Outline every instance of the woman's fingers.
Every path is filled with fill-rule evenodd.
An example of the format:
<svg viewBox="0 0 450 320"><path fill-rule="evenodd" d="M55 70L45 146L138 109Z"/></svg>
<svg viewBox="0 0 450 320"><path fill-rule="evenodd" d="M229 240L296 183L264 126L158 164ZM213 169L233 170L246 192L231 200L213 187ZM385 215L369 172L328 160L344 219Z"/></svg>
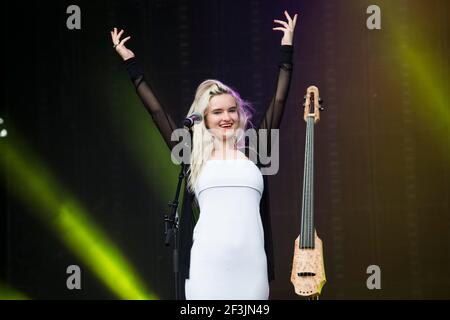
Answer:
<svg viewBox="0 0 450 320"><path fill-rule="evenodd" d="M286 10L285 9L284 13L289 23L290 26L292 22L292 20L290 16Z"/></svg>
<svg viewBox="0 0 450 320"><path fill-rule="evenodd" d="M287 22L286 21L278 20L274 20L275 23L282 24L285 28L290 29L294 29L296 25L298 15L296 13L292 18L286 10L284 12Z"/></svg>
<svg viewBox="0 0 450 320"><path fill-rule="evenodd" d="M295 14L293 21L293 27L295 28L297 20L297 16L299 15Z"/></svg>
<svg viewBox="0 0 450 320"><path fill-rule="evenodd" d="M112 42L115 44L116 42L116 28L112 28L114 29L111 31L110 30Z"/></svg>
<svg viewBox="0 0 450 320"><path fill-rule="evenodd" d="M118 34L117 36L117 40L120 41L120 37L121 37L124 31L125 30L121 30Z"/></svg>
<svg viewBox="0 0 450 320"><path fill-rule="evenodd" d="M283 25L284 27L289 28L288 22L287 24L285 21L279 20L274 20L275 23L278 23Z"/></svg>
<svg viewBox="0 0 450 320"><path fill-rule="evenodd" d="M129 40L131 37L132 36L129 36L125 38L120 42L119 46L120 44L121 46L125 44L125 42Z"/></svg>
<svg viewBox="0 0 450 320"><path fill-rule="evenodd" d="M295 27L297 20L297 14L296 14L291 17L288 12L284 9L284 14L287 20L288 21L278 20L272 20L279 26L274 27L273 30L282 31L284 34L282 39L281 42L282 45L292 45Z"/></svg>
<svg viewBox="0 0 450 320"><path fill-rule="evenodd" d="M122 41L122 43L124 43L123 39L121 42L120 37L123 35L124 31L123 28L119 33L118 30L115 26L111 32L110 31L111 35L112 41L115 45L119 45ZM128 40L130 37L127 38L127 39Z"/></svg>

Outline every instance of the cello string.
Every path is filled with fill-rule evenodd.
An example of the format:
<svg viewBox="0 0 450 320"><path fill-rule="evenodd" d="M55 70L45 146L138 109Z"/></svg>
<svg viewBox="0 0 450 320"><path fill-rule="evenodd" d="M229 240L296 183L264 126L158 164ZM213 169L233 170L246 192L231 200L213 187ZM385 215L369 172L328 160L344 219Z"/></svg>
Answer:
<svg viewBox="0 0 450 320"><path fill-rule="evenodd" d="M309 139L308 124L309 118L307 118L306 133L305 157L305 165L304 163L305 169L305 182L306 186L305 191L305 210L304 214L305 224L304 231L305 243L304 245L306 249L308 245L307 240L307 226L308 222L309 200Z"/></svg>
<svg viewBox="0 0 450 320"><path fill-rule="evenodd" d="M307 119L307 142L306 151L307 159L305 164L306 170L306 178L305 176L306 184L306 189L305 202L306 200L305 209L305 221L306 219L304 234L305 232L305 245L308 249L310 246L309 239L310 221L311 199L311 134L310 136L311 131L310 129L311 125L310 116Z"/></svg>
<svg viewBox="0 0 450 320"><path fill-rule="evenodd" d="M305 230L306 221L305 216L307 208L306 209L307 204L306 200L307 194L307 173L308 167L307 169L308 157L308 134L306 130L305 145L304 170L303 179L303 185L302 206L301 218L300 239L300 248L304 247L306 245L305 242L306 238L305 237Z"/></svg>
<svg viewBox="0 0 450 320"><path fill-rule="evenodd" d="M308 248L311 248L312 243L311 242L311 236L312 218L312 214L313 206L312 208L313 194L313 139L313 118L309 116L308 123L308 128L309 144L308 153L309 157L308 170L308 181L309 185L308 200Z"/></svg>
<svg viewBox="0 0 450 320"><path fill-rule="evenodd" d="M311 248L314 248L314 119L315 118L311 117L310 138L310 161L311 165L310 172L311 189L310 196L311 194L310 205L310 244Z"/></svg>

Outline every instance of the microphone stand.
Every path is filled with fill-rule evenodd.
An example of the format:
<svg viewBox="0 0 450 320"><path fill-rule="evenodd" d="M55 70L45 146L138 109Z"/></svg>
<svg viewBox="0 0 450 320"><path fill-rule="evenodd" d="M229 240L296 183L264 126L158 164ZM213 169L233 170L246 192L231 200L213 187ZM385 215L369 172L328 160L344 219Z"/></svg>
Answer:
<svg viewBox="0 0 450 320"><path fill-rule="evenodd" d="M168 203L170 214L164 216L165 228L165 245L169 247L171 238L173 238L173 267L175 286L175 294L176 300L180 300L179 285L179 254L178 221L179 221L178 210L177 210L179 202L178 200L183 179L185 176L185 169L186 165L182 162L180 172L178 178L178 183L175 195L174 200Z"/></svg>
<svg viewBox="0 0 450 320"><path fill-rule="evenodd" d="M179 274L179 248L178 225L179 219L178 212L179 196L183 179L187 176L186 170L187 166L184 162L181 162L181 167L180 172L178 178L178 182L174 200L168 203L170 213L164 216L165 228L165 245L169 247L171 238L173 238L173 267L175 287L175 296L176 300L180 300L181 294L179 288L180 275ZM189 129L191 140L192 142L192 131ZM183 196L187 196L186 194Z"/></svg>

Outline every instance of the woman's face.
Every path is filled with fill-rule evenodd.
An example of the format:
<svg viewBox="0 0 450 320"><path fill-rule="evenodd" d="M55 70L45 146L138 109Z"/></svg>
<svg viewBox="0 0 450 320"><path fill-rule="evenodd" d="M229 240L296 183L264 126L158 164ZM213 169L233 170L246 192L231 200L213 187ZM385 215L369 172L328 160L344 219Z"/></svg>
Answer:
<svg viewBox="0 0 450 320"><path fill-rule="evenodd" d="M229 94L222 94L211 97L209 105L206 110L205 121L206 127L210 130L213 135L221 139L228 139L234 135L234 131L238 128L239 120L238 107L234 97Z"/></svg>

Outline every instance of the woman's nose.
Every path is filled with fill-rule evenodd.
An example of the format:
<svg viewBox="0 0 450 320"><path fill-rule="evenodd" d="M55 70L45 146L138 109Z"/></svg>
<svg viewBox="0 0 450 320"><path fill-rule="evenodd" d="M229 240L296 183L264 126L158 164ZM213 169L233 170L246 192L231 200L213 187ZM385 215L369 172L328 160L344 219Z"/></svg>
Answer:
<svg viewBox="0 0 450 320"><path fill-rule="evenodd" d="M223 120L230 120L231 118L230 114L228 112L224 112L223 115Z"/></svg>

